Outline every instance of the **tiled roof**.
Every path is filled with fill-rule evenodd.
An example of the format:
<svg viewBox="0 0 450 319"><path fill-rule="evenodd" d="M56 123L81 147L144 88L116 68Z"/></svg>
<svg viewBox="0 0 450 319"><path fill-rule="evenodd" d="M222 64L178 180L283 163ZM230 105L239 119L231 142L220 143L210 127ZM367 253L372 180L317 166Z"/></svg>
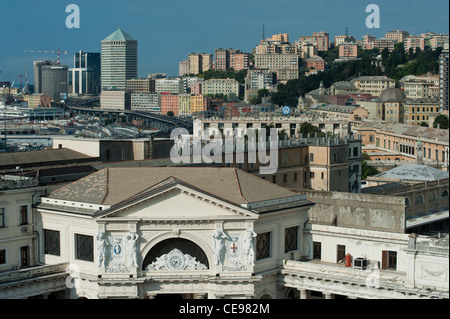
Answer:
<svg viewBox="0 0 450 319"><path fill-rule="evenodd" d="M95 204L114 205L128 199L141 192L164 185L173 180L178 180L190 185L204 192L238 205L250 202L269 200L297 195L282 187L278 186L246 172L232 168L158 167L128 167L126 168L108 168L101 170L53 192L48 197L54 199L60 199Z"/></svg>

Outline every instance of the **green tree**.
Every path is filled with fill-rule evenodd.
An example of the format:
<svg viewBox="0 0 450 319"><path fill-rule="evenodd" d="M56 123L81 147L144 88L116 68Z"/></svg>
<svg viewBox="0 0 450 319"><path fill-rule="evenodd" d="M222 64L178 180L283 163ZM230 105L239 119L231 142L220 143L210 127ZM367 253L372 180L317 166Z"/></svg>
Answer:
<svg viewBox="0 0 450 319"><path fill-rule="evenodd" d="M367 164L367 161L370 160L370 156L367 153L363 152L362 154L361 169L361 175L362 173L361 179L364 180L369 176L373 176L374 175L379 174L379 171L374 167Z"/></svg>
<svg viewBox="0 0 450 319"><path fill-rule="evenodd" d="M306 137L308 133L309 134L312 136L317 133L317 137L325 137L326 135L325 133L321 131L318 127L308 122L304 122L304 124L303 122L298 130L298 134Z"/></svg>
<svg viewBox="0 0 450 319"><path fill-rule="evenodd" d="M172 111L168 111L167 114L167 116L172 117L174 117L174 112Z"/></svg>
<svg viewBox="0 0 450 319"><path fill-rule="evenodd" d="M434 122L433 125L434 128L438 128L437 127L439 123L440 128L443 129L449 129L449 117L446 116L441 114L436 117Z"/></svg>

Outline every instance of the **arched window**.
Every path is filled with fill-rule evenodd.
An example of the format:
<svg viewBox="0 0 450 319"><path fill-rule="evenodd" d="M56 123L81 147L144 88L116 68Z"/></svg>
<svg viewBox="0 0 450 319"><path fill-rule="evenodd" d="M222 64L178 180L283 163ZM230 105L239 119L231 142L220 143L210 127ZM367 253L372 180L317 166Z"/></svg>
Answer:
<svg viewBox="0 0 450 319"><path fill-rule="evenodd" d="M436 200L436 194L433 192L431 192L428 197L428 202L435 202Z"/></svg>
<svg viewBox="0 0 450 319"><path fill-rule="evenodd" d="M410 205L410 203L409 198L405 198L405 204L408 208Z"/></svg>
<svg viewBox="0 0 450 319"><path fill-rule="evenodd" d="M169 266L169 270L176 270L176 267L170 268L169 263L171 262L170 257L175 249L179 251L173 255L178 255L178 259L183 265L187 265L184 262L186 257L185 254L187 254L191 257L187 258L191 261L193 257L196 263L198 262L209 268L209 265L207 257L204 251L195 243L189 240L181 238L170 238L160 242L153 247L147 254L144 259L143 266L143 270L147 270L146 268L155 261L160 262L157 266L158 269L166 269L166 266Z"/></svg>
<svg viewBox="0 0 450 319"><path fill-rule="evenodd" d="M422 195L419 194L416 198L415 201L415 205L419 205L424 203L424 199Z"/></svg>
<svg viewBox="0 0 450 319"><path fill-rule="evenodd" d="M444 199L448 199L449 195L448 191L446 190L445 189L442 193L441 198Z"/></svg>

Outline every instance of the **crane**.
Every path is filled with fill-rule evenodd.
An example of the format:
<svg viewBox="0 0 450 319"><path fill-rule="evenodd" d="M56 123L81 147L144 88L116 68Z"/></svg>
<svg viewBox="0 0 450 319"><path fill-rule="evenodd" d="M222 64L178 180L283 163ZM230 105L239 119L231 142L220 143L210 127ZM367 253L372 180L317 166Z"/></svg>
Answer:
<svg viewBox="0 0 450 319"><path fill-rule="evenodd" d="M57 51L44 50L24 50L24 52L44 53L56 53L57 55L57 63L59 66L60 62L60 53L67 54L67 51L60 51L60 50L58 47Z"/></svg>
<svg viewBox="0 0 450 319"><path fill-rule="evenodd" d="M22 88L22 78L26 76L25 75L15 74L9 74L12 76L18 77L20 80L20 88Z"/></svg>

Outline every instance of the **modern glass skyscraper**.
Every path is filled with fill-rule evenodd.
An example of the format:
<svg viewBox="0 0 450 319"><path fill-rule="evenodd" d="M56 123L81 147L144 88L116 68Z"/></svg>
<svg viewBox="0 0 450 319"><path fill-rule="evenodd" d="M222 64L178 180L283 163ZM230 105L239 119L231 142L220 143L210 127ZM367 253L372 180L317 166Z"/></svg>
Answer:
<svg viewBox="0 0 450 319"><path fill-rule="evenodd" d="M81 94L79 95L88 94L96 95L100 94L100 53L89 53L81 51L74 54L74 67L69 69L69 86L71 94Z"/></svg>
<svg viewBox="0 0 450 319"><path fill-rule="evenodd" d="M113 89L122 90L126 89L126 80L129 79L136 78L138 74L137 71L137 40L133 39L129 34L120 29L117 30L102 41L101 64L101 84L102 90L109 90Z"/></svg>

